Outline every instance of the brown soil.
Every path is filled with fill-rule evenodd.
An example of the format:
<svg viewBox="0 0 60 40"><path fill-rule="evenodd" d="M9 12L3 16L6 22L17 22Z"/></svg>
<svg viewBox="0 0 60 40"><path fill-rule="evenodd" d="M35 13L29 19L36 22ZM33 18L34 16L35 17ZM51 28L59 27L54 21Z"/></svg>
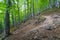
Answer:
<svg viewBox="0 0 60 40"><path fill-rule="evenodd" d="M35 23L37 22L39 17L40 17L40 15L42 15L46 17L51 18L49 16L53 14L54 15L55 14L60 15L60 10L58 9L59 10L55 9L51 9L53 10L48 10L44 12L41 13L43 14L41 14L37 16L34 16L36 17L32 19L27 21L28 22L22 23L24 24L20 26L22 26L22 28L20 28L14 32L12 34L14 35L10 35L7 39L8 40L22 40L23 39L22 36L27 33L31 31L31 30L35 30L40 28L41 30L41 34L40 32L41 36L48 35L50 37L52 35L53 35L57 38L55 35L58 35L56 34L60 35L60 27L55 29L55 30L50 31L46 30L42 30L42 25L43 27L44 22L39 23ZM46 38L42 39L45 40L49 40ZM51 21L51 19L47 19L50 21ZM50 34L51 34L51 35L50 36Z"/></svg>

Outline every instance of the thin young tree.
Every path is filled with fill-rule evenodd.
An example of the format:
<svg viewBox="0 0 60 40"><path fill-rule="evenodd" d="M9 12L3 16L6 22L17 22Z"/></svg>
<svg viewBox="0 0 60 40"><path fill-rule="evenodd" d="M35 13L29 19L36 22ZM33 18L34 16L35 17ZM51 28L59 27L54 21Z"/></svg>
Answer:
<svg viewBox="0 0 60 40"><path fill-rule="evenodd" d="M26 21L27 17L27 11L26 13L27 10L26 9L27 5L26 7L27 3L26 2L28 1L24 0L24 8L25 6L24 15L24 23Z"/></svg>
<svg viewBox="0 0 60 40"><path fill-rule="evenodd" d="M32 18L34 15L34 0L32 0Z"/></svg>
<svg viewBox="0 0 60 40"><path fill-rule="evenodd" d="M49 7L51 10L52 6L52 0L49 0Z"/></svg>
<svg viewBox="0 0 60 40"><path fill-rule="evenodd" d="M18 22L20 25L20 9L19 4L19 0L17 0L17 4L18 14Z"/></svg>
<svg viewBox="0 0 60 40"><path fill-rule="evenodd" d="M16 4L14 0L12 2L12 21L13 25L12 23L13 27L17 26L16 23L16 13L14 12L16 5L15 7Z"/></svg>
<svg viewBox="0 0 60 40"><path fill-rule="evenodd" d="M31 11L32 5L32 0L29 0L29 16L31 19L32 9Z"/></svg>
<svg viewBox="0 0 60 40"><path fill-rule="evenodd" d="M29 0L25 0L27 1L27 20L29 17Z"/></svg>
<svg viewBox="0 0 60 40"><path fill-rule="evenodd" d="M59 0L55 0L55 5L58 9L59 7L59 3L60 1Z"/></svg>
<svg viewBox="0 0 60 40"><path fill-rule="evenodd" d="M16 24L15 21L16 23L15 19L16 19L14 14L16 13L14 13L15 7L15 1L13 0L11 2L12 6L11 7L11 11L12 15L11 13L12 17L12 25L14 28Z"/></svg>
<svg viewBox="0 0 60 40"><path fill-rule="evenodd" d="M39 15L39 13L38 2L38 0L36 0L36 10Z"/></svg>

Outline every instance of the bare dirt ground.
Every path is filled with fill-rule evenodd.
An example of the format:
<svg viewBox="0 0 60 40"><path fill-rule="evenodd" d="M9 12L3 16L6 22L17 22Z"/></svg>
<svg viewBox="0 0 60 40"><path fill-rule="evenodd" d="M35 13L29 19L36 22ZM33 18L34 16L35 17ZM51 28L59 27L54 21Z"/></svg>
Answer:
<svg viewBox="0 0 60 40"><path fill-rule="evenodd" d="M51 9L53 10L48 10L44 12L43 12L40 14L46 18L46 19L41 22L38 21L38 20L40 16L41 15L35 16L36 17L32 19L27 21L28 22L23 23L22 27L24 28L19 28L17 31L13 32L13 35L11 35L5 40L60 40L60 25L54 24L53 21L53 19L54 21L53 16L57 15L60 16L60 10L58 9ZM55 26L51 29L53 30L47 30L45 26L46 25L49 24ZM59 18L59 20L60 20L60 19Z"/></svg>

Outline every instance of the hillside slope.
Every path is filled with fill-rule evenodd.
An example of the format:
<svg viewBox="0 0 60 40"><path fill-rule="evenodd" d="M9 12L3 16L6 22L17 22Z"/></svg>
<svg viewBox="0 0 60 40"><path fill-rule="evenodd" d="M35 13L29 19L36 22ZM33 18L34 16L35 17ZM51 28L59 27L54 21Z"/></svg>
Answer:
<svg viewBox="0 0 60 40"><path fill-rule="evenodd" d="M17 31L13 32L13 35L11 35L5 40L60 40L60 20L59 22L60 18L60 10L54 9L50 10L48 10L42 13L41 15L35 16L35 18L29 20L22 25L23 28L18 29Z"/></svg>

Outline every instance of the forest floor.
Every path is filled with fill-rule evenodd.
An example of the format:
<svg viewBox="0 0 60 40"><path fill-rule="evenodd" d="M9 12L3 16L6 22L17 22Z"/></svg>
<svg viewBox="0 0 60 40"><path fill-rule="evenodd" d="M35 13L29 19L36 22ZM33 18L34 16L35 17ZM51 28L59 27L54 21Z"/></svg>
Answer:
<svg viewBox="0 0 60 40"><path fill-rule="evenodd" d="M12 33L14 35L10 35L7 39L6 37L6 40L60 40L60 23L59 25L60 21L60 9L49 9L51 10L47 10L43 12L39 15L34 17L34 18L29 20L21 25L20 25L19 29ZM21 29L21 27L22 27L22 28Z"/></svg>

